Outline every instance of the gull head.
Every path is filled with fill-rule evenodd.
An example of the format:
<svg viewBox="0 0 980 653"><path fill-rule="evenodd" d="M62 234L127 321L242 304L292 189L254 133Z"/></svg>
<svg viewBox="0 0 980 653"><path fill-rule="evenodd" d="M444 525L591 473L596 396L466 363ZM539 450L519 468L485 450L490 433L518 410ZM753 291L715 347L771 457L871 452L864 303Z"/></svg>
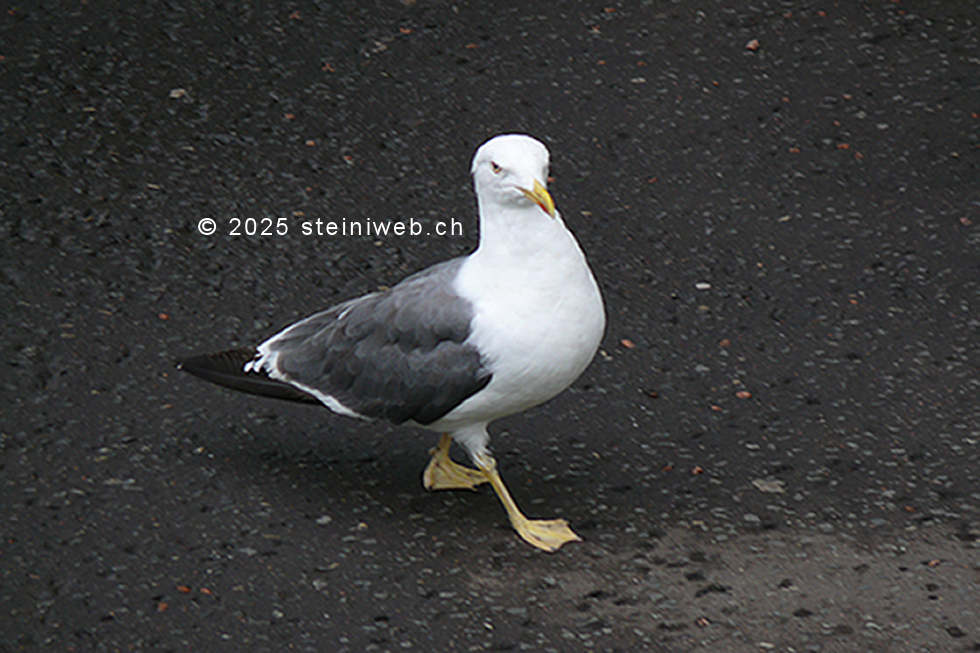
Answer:
<svg viewBox="0 0 980 653"><path fill-rule="evenodd" d="M503 206L530 208L536 206L551 218L555 218L555 204L546 187L549 163L548 149L539 141L529 136L520 134L503 134L490 139L477 150L473 160L471 172L473 176L477 195L481 203L487 202Z"/></svg>

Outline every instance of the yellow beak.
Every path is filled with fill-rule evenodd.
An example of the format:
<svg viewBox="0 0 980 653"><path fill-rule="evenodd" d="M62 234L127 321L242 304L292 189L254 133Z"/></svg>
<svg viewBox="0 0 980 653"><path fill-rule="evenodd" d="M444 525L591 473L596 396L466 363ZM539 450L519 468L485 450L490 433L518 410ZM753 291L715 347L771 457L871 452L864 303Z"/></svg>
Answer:
<svg viewBox="0 0 980 653"><path fill-rule="evenodd" d="M554 201L544 186L538 181L534 179L533 190L528 190L524 188L520 188L524 195L536 203L551 217L555 218L555 206Z"/></svg>

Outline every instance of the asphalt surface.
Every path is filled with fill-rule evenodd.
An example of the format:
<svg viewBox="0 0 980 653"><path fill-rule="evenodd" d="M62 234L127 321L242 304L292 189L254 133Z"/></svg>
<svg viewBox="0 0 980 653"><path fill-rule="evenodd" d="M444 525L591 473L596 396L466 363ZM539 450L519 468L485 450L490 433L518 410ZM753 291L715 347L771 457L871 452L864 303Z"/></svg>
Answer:
<svg viewBox="0 0 980 653"><path fill-rule="evenodd" d="M23 3L0 16L3 375L0 651L368 650L980 651L978 533L978 250L978 16L973 2L845 2L443 3L264 3L189 11L176 2L103 7L96 3ZM336 417L323 410L236 395L173 371L176 357L256 342L292 320L473 248L477 235L468 164L477 145L504 130L531 133L552 149L552 195L589 257L607 302L609 324L601 352L580 381L553 402L494 425L494 452L517 500L531 516L566 518L585 541L546 555L518 541L492 493L425 493L419 479L435 434ZM461 222L458 236L319 237L302 235L302 222L319 218ZM229 235L234 218L285 220L285 236ZM203 218L215 219L216 235L198 233Z"/></svg>

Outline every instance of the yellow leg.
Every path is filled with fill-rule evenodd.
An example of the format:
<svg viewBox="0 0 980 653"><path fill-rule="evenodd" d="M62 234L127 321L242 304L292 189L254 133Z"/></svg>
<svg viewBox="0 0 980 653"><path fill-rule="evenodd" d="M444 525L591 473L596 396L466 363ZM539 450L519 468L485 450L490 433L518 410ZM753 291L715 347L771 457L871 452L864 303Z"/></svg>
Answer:
<svg viewBox="0 0 980 653"><path fill-rule="evenodd" d="M430 450L432 457L423 474L423 484L425 488L430 490L451 489L468 489L475 490L478 485L488 482L486 475L480 471L457 464L450 458L449 454L452 438L447 434L443 434L436 448Z"/></svg>
<svg viewBox="0 0 980 653"><path fill-rule="evenodd" d="M549 520L531 520L524 516L517 506L503 482L496 468L496 462L489 456L485 456L478 464L481 470L491 484L507 513L513 527L522 538L533 546L551 552L558 550L565 543L582 540L570 528L565 520L561 519Z"/></svg>

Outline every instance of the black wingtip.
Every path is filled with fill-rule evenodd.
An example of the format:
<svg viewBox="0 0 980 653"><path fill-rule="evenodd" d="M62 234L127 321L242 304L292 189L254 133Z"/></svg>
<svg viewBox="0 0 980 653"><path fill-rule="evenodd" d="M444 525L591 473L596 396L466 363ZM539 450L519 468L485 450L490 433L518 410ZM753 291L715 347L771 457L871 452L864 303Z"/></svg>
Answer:
<svg viewBox="0 0 980 653"><path fill-rule="evenodd" d="M315 397L287 383L273 379L263 372L244 372L245 365L255 357L255 349L245 348L189 357L176 361L176 369L186 372L213 383L239 391L261 396L303 403L320 403Z"/></svg>

